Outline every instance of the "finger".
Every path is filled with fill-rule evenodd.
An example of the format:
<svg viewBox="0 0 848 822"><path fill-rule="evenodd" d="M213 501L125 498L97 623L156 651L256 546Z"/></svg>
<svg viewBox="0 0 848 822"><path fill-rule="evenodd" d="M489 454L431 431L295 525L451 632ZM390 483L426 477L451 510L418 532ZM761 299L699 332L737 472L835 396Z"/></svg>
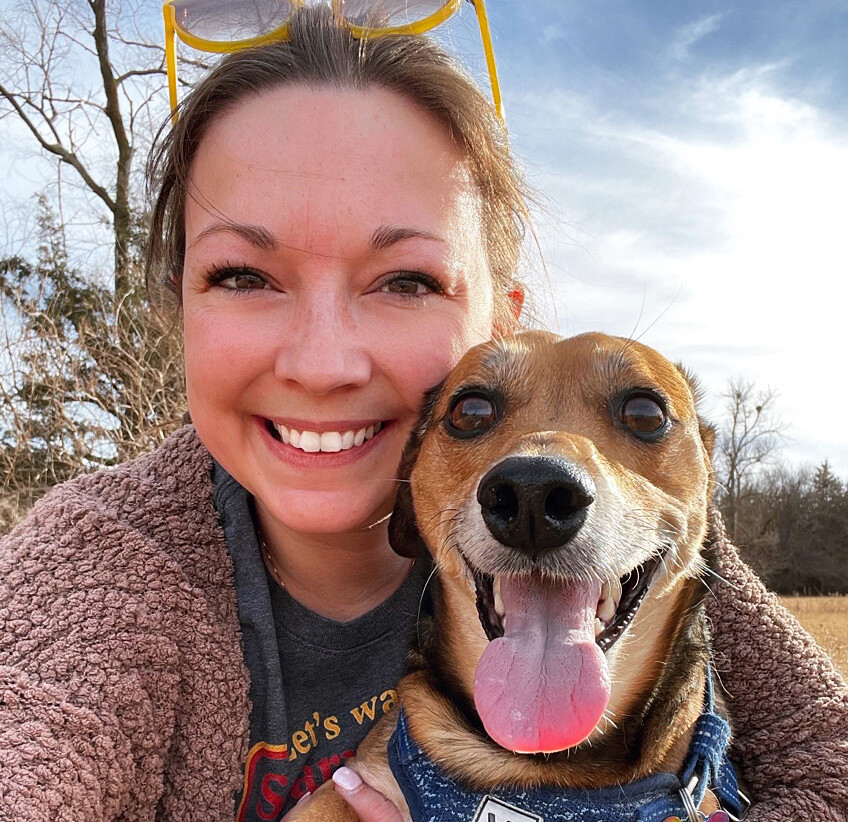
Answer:
<svg viewBox="0 0 848 822"><path fill-rule="evenodd" d="M402 822L402 817L396 806L382 794L364 783L356 772L349 768L343 767L336 770L332 777L337 791L356 812L361 822Z"/></svg>

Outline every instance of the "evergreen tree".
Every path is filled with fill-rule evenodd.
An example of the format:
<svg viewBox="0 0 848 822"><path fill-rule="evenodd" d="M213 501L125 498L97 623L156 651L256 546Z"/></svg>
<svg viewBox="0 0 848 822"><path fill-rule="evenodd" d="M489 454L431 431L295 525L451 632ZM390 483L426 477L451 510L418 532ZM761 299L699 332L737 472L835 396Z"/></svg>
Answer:
<svg viewBox="0 0 848 822"><path fill-rule="evenodd" d="M151 448L179 421L185 403L178 335L146 307L139 285L127 292L116 315L112 285L98 285L68 264L63 232L46 198L39 200L37 257L34 264L17 256L0 261L0 303L5 334L0 381L0 475L3 479L0 503L0 530L5 530L41 495L53 485L79 473L114 464Z"/></svg>

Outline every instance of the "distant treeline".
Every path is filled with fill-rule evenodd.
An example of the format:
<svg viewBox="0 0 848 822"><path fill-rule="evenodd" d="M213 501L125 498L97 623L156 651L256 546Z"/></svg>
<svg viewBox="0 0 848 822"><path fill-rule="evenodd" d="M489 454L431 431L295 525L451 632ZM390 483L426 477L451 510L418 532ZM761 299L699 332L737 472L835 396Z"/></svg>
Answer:
<svg viewBox="0 0 848 822"><path fill-rule="evenodd" d="M832 471L826 461L815 469L779 467L763 473L742 488L735 503L726 492L719 492L718 501L732 538L739 547L744 559L754 567L770 588L779 593L828 594L848 594L848 488Z"/></svg>

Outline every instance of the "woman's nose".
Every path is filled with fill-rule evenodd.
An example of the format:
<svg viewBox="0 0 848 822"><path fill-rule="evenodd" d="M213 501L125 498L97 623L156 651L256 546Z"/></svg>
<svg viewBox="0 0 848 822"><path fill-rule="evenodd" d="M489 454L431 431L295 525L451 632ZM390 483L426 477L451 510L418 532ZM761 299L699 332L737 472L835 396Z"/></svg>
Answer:
<svg viewBox="0 0 848 822"><path fill-rule="evenodd" d="M336 295L317 293L302 300L288 328L281 329L279 346L276 358L275 375L279 380L296 383L304 390L313 395L323 395L340 388L366 385L371 378L372 358L367 343L351 317L350 307Z"/></svg>

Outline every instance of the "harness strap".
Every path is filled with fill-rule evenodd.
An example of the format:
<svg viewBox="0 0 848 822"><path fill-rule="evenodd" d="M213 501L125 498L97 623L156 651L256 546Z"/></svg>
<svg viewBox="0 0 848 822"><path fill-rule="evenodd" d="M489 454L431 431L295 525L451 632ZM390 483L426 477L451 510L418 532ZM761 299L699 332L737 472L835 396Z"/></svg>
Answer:
<svg viewBox="0 0 848 822"><path fill-rule="evenodd" d="M403 706L399 710L397 726L388 744L389 765L407 801L413 822L499 822L507 819L514 822L660 822L670 817L699 820L697 812L692 817L692 810L700 805L708 787L714 792L722 807L735 816L741 815L742 809L735 774L727 755L730 738L729 724L715 712L712 675L708 667L703 711L697 722L684 767L679 775L667 773L653 775L626 785L592 790L560 789L499 789L489 793L469 791L448 777L422 751L412 737ZM510 808L507 816L500 816L497 808Z"/></svg>

